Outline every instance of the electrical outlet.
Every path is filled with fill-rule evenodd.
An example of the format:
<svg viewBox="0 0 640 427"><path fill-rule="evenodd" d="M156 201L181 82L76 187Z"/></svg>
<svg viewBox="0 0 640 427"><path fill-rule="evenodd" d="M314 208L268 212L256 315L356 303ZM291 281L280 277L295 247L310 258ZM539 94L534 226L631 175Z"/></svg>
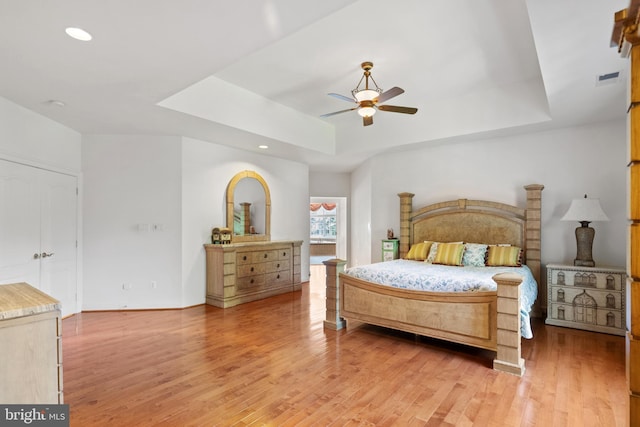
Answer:
<svg viewBox="0 0 640 427"><path fill-rule="evenodd" d="M155 281L151 281L150 284L152 289L156 289L157 287L157 282Z"/></svg>
<svg viewBox="0 0 640 427"><path fill-rule="evenodd" d="M131 290L132 286L130 283L123 283L122 285L122 289L125 290Z"/></svg>

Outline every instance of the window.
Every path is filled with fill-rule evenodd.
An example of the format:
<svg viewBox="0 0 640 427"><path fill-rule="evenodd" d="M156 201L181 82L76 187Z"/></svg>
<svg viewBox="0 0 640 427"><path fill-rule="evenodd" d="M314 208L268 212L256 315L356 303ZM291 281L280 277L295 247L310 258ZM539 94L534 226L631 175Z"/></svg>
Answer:
<svg viewBox="0 0 640 427"><path fill-rule="evenodd" d="M311 243L335 243L337 232L337 214L336 204L322 203L310 203L310 239Z"/></svg>

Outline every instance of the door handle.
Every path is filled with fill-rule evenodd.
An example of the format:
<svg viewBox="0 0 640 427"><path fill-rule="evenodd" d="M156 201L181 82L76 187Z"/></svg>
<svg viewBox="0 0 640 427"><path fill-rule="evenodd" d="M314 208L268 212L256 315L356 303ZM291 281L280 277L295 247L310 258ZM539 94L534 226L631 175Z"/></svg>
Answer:
<svg viewBox="0 0 640 427"><path fill-rule="evenodd" d="M40 254L38 253L34 253L33 257L34 259L38 259L40 258Z"/></svg>
<svg viewBox="0 0 640 427"><path fill-rule="evenodd" d="M49 257L51 257L55 254L52 252L50 253L42 252L41 257L44 258Z"/></svg>

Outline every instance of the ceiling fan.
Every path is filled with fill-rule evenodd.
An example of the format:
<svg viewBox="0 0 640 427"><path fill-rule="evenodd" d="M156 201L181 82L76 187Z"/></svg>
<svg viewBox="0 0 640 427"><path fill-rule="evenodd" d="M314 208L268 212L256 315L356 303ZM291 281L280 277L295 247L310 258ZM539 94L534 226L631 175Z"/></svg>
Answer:
<svg viewBox="0 0 640 427"><path fill-rule="evenodd" d="M358 104L357 106L347 109L321 115L320 117L327 117L355 110L358 110L358 114L363 117L363 126L368 126L373 124L373 116L377 110L407 114L416 114L417 108L388 105L378 105L405 92L400 87L394 87L384 92L379 87L371 75L371 70L373 67L373 62L362 62L361 67L364 71L363 75L355 89L351 91L352 97L342 95L334 93L327 94L345 101ZM369 88L369 79L376 88ZM360 87L363 82L364 79L364 88Z"/></svg>

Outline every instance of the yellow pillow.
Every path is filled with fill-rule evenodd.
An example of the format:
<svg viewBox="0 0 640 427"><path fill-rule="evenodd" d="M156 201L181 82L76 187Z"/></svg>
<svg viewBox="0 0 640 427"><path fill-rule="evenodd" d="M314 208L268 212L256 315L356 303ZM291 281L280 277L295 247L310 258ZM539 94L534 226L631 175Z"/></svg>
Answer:
<svg viewBox="0 0 640 427"><path fill-rule="evenodd" d="M439 243L435 257L434 262L436 264L453 265L458 266L462 264L462 259L464 251L464 244L460 243Z"/></svg>
<svg viewBox="0 0 640 427"><path fill-rule="evenodd" d="M490 245L488 251L486 265L489 266L521 266L520 256L521 248L516 246L502 246Z"/></svg>
<svg viewBox="0 0 640 427"><path fill-rule="evenodd" d="M428 241L424 241L426 242L417 243L411 246L406 258L412 260L419 260L421 261L427 258L427 255L431 246L432 242Z"/></svg>

